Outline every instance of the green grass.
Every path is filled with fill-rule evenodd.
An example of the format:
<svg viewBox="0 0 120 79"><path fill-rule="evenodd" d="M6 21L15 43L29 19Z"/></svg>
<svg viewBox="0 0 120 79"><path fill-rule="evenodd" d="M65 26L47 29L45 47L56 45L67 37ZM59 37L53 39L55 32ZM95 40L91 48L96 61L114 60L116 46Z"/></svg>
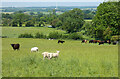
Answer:
<svg viewBox="0 0 120 79"><path fill-rule="evenodd" d="M45 34L46 35L47 35L51 32L56 31L60 33L65 33L65 31L53 29L54 28L40 27L2 27L2 36L7 36L9 38L16 38L21 34L26 33L30 33L34 35L38 32L41 33Z"/></svg>
<svg viewBox="0 0 120 79"><path fill-rule="evenodd" d="M65 43L63 44L59 44L58 45L57 40L36 39L18 38L2 38L2 76L5 77L118 77L118 46L116 45L109 45L105 44L105 45L92 44L86 43L88 44L81 44L81 41L65 40ZM60 52L59 58L58 59L54 59L48 60L47 57L44 61L41 53L46 51L51 52L56 52L56 50L59 50ZM20 43L21 46L19 51L14 51L10 45L12 43ZM35 52L34 53L30 53L30 49L35 46L39 48L39 53Z"/></svg>

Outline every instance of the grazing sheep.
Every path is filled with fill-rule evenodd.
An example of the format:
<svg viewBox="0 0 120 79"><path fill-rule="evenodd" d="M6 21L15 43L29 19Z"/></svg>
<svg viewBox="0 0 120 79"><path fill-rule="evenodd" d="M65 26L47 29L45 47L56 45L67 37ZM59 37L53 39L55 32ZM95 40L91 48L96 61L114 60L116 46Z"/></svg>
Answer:
<svg viewBox="0 0 120 79"><path fill-rule="evenodd" d="M37 52L38 51L38 47L33 47L32 49L31 47L31 52Z"/></svg>
<svg viewBox="0 0 120 79"><path fill-rule="evenodd" d="M57 53L53 53L52 56L53 57L58 57L59 56L59 52L61 51L57 51Z"/></svg>
<svg viewBox="0 0 120 79"><path fill-rule="evenodd" d="M54 40L52 39L48 38L50 39L48 40Z"/></svg>
<svg viewBox="0 0 120 79"><path fill-rule="evenodd" d="M46 56L47 58L50 59L53 57L58 57L59 56L59 52L61 51L57 51L57 53L53 53L45 52L42 53L43 57L43 61L45 58Z"/></svg>
<svg viewBox="0 0 120 79"><path fill-rule="evenodd" d="M46 56L48 58L49 57L48 53L50 52L44 52L42 53L43 57L43 61L44 60Z"/></svg>
<svg viewBox="0 0 120 79"><path fill-rule="evenodd" d="M48 59L51 59L53 55L53 53L48 53L47 55Z"/></svg>

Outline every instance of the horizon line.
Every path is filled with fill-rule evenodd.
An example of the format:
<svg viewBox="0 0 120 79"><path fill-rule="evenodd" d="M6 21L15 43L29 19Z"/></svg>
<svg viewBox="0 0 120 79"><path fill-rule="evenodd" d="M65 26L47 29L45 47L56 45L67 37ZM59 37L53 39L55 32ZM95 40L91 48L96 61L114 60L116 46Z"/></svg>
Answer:
<svg viewBox="0 0 120 79"><path fill-rule="evenodd" d="M37 1L35 2L39 2L41 1ZM70 2L72 2L71 0ZM96 2L98 2L97 0ZM3 2L3 1L2 0L2 2ZM28 2L29 2L29 1L28 0ZM91 0L91 2L92 2L92 1ZM95 2L95 1L94 0L94 2ZM101 1L100 0L100 2L101 2ZM104 1L103 0L103 2L104 2Z"/></svg>

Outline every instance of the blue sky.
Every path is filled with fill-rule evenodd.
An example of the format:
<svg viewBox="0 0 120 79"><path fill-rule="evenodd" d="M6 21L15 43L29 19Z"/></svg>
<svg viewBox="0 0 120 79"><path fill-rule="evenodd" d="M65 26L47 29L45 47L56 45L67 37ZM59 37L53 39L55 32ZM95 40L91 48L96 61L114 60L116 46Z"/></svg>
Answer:
<svg viewBox="0 0 120 79"><path fill-rule="evenodd" d="M3 2L103 2L105 0L0 0Z"/></svg>

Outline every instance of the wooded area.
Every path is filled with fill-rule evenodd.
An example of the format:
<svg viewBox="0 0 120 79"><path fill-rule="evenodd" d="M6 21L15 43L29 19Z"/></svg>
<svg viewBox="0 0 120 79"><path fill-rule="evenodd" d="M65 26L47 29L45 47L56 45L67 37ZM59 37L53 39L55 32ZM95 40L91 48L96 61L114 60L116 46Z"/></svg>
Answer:
<svg viewBox="0 0 120 79"><path fill-rule="evenodd" d="M44 14L41 12L37 12L37 14L36 14L33 12L28 13L24 13L24 11L17 11L12 14L6 14L2 13L2 24L3 26L16 27L42 27L50 25L53 27L51 28L55 28L59 29L64 30L68 33L71 33L80 32L85 35L89 36L93 38L104 40L111 39L112 37L113 36L118 35L116 36L120 35L120 2L103 2L97 7L97 11L86 10L82 10L78 8L74 8L73 10L66 11L61 14L56 14L56 9L52 9L54 10L48 14ZM92 21L85 21L85 19L92 19Z"/></svg>

